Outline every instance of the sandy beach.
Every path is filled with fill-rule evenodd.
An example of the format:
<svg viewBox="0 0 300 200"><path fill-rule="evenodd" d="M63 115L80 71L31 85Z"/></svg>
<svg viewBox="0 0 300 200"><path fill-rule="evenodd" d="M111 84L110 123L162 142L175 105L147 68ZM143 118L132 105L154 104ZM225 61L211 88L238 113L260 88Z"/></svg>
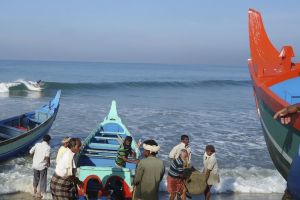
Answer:
<svg viewBox="0 0 300 200"><path fill-rule="evenodd" d="M240 194L231 193L227 194L216 194L212 196L212 200L280 200L282 196L283 195L279 193L267 194ZM16 192L18 193L13 193L2 195L0 196L0 200L30 200L34 199L32 195L33 194L22 192ZM168 193L162 192L161 191L159 200L168 200ZM193 200L202 200L204 199L203 195L200 196L192 197ZM48 192L47 196L49 200L52 199L49 193Z"/></svg>

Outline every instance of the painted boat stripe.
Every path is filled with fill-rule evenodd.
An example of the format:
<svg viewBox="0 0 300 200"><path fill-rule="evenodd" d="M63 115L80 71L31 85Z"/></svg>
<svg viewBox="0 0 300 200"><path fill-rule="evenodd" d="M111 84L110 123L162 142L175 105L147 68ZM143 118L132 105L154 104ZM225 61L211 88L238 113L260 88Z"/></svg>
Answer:
<svg viewBox="0 0 300 200"><path fill-rule="evenodd" d="M280 153L281 151L282 156L289 162L290 165L292 163L292 159L289 156L277 143L270 133L261 116L260 116L260 120L264 128L265 129L268 136L271 141L275 147ZM258 113L260 114L260 112L258 108Z"/></svg>

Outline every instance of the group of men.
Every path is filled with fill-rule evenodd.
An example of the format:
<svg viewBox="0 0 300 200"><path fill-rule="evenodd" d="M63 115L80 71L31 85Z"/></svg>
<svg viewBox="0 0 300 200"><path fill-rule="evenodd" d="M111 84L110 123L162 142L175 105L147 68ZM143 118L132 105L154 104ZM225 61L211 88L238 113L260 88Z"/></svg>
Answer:
<svg viewBox="0 0 300 200"><path fill-rule="evenodd" d="M157 157L160 147L155 140L148 140L144 141L142 146L144 158L140 160L136 159L128 159L129 155L135 158L136 154L131 147L132 143L132 137L128 136L124 140L124 141L120 146L115 161L116 167L126 167L126 162L137 163L136 173L133 182L134 187L133 194L133 200L157 200L158 198L159 185L165 173L165 167L163 161ZM50 185L51 192L53 199L74 199L76 194L74 188L77 185L81 185L82 183L75 175L75 171L76 167L73 159L75 154L79 152L81 145L80 139L76 138L65 138L57 154L55 172L52 177ZM181 135L181 142L172 149L169 154L171 162L167 177L167 189L170 194L170 200L174 200L176 197L185 200L186 198L186 190L183 173L185 168L191 167L191 149L189 146L189 137L186 135ZM33 154L33 159L34 179L33 183L34 193L36 197L41 198L46 191L47 181L47 169L50 165L50 149L49 142L52 138L48 135L44 135L43 142L37 144L30 150L30 154ZM207 162L206 172L217 170L217 166L215 157L213 161L214 148L206 149L204 161ZM205 194L207 200L209 199L210 195L209 190L211 186L210 184L209 187ZM213 164L207 160L212 157ZM138 149L141 144L140 142L137 145ZM207 180L211 174L208 173ZM40 186L38 191L38 185Z"/></svg>
<svg viewBox="0 0 300 200"><path fill-rule="evenodd" d="M115 162L116 167L126 167L126 162L132 163L136 163L137 167L135 177L133 182L134 186L133 197L134 200L154 200L158 199L158 192L160 183L164 175L165 171L165 167L162 160L156 157L157 154L161 147L153 140L148 140L144 141L143 146L143 153L144 159L140 160L136 159L136 154L131 147L132 143L132 137L127 136L124 141L120 146L118 150L117 155ZM177 192L181 192L182 189L183 188L177 185L182 185L183 166L183 162L185 162L184 166L190 165L191 157L191 150L189 146L189 139L187 135L181 135L181 143L174 147L170 153L170 158L175 161L171 165L170 170L168 174L168 189L170 189L172 199L174 199ZM136 145L138 149L141 144L140 142ZM132 159L127 158L131 156Z"/></svg>
<svg viewBox="0 0 300 200"><path fill-rule="evenodd" d="M135 163L137 164L136 174L133 183L134 185L133 200L157 200L158 196L159 186L165 172L165 167L162 160L156 157L156 156L161 147L153 140L146 140L143 144L143 153L144 159L140 160L135 159L135 153L131 147L132 139L129 135L120 146L115 162L116 167L126 167L126 162ZM169 157L171 162L167 178L167 189L170 194L170 200L174 200L176 197L185 200L187 191L184 180L184 168L191 168L191 149L189 146L189 137L186 135L181 135L181 142L170 150ZM206 147L203 160L205 177L208 184L204 192L206 200L210 200L210 190L211 186L219 182L218 167L215 155L215 149L211 144ZM133 159L128 159L130 154ZM137 144L138 148L141 144Z"/></svg>

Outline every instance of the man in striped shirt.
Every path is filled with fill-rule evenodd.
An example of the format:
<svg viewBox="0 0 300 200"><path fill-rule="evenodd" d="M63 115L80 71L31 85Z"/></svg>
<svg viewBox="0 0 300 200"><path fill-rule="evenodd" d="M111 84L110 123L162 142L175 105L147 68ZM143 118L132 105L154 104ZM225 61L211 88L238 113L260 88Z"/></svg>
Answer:
<svg viewBox="0 0 300 200"><path fill-rule="evenodd" d="M186 149L181 149L178 158L174 159L171 164L170 167L167 178L167 189L170 194L170 196L169 200L174 200L176 196L176 194L178 198L181 194L181 199L184 200L186 200L186 190L183 183L183 174L184 168L186 165L186 161L188 158L188 153Z"/></svg>
<svg viewBox="0 0 300 200"><path fill-rule="evenodd" d="M132 142L132 137L130 136L126 136L125 140L124 140L123 144L121 144L118 150L117 155L115 162L116 166L117 167L121 168L126 167L126 162L133 163L138 163L138 160L136 158L136 154L133 150L131 146ZM128 156L131 155L133 159L128 159Z"/></svg>

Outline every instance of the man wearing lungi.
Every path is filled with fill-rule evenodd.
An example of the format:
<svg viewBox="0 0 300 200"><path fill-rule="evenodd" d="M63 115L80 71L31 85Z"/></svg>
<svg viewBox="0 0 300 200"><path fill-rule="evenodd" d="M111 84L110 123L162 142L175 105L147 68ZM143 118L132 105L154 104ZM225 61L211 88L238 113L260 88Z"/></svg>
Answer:
<svg viewBox="0 0 300 200"><path fill-rule="evenodd" d="M186 200L186 190L184 186L183 179L183 178L184 167L187 165L188 153L186 149L182 149L181 151L180 149L180 153L178 158L172 161L168 174L167 179L167 190L170 194L169 200L174 200L177 194L177 198L181 197L182 200Z"/></svg>
<svg viewBox="0 0 300 200"><path fill-rule="evenodd" d="M74 155L80 151L81 143L80 139L78 138L71 138L68 145L68 148L57 163L56 167L55 172L51 180L50 187L53 199L54 200L71 200L76 199L76 188L75 190L77 184L82 184L82 182L75 176L75 172L76 168L74 160Z"/></svg>

